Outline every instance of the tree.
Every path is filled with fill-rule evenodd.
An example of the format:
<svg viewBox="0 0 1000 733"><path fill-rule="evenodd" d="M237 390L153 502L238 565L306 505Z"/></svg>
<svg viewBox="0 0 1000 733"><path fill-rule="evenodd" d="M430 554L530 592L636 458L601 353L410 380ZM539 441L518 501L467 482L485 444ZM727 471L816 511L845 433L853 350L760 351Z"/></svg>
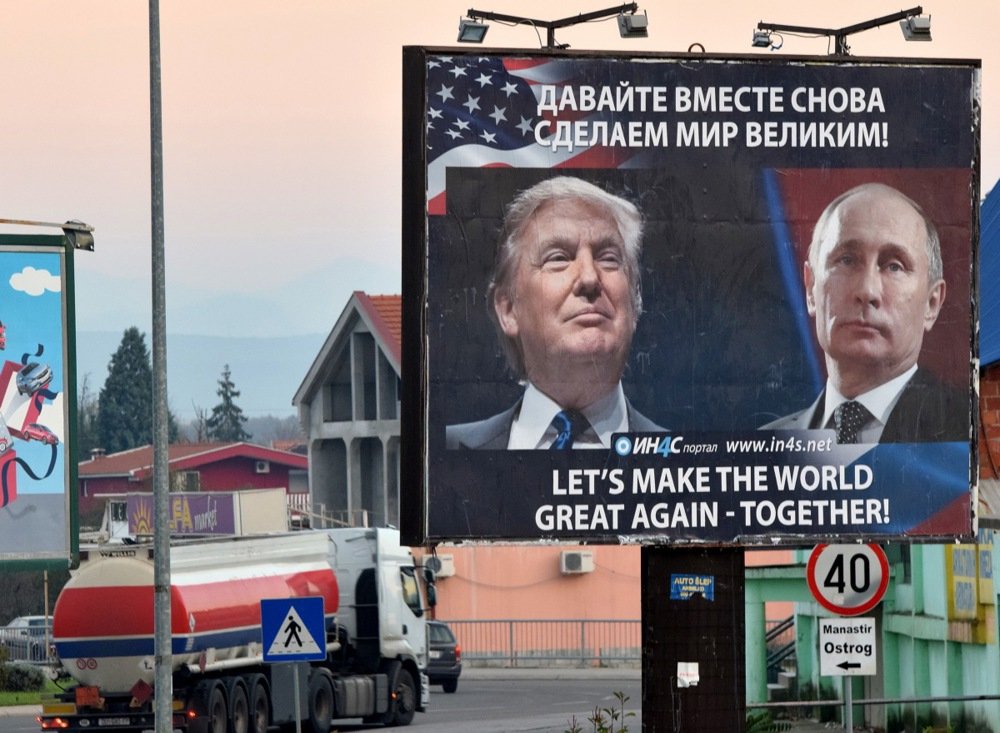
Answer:
<svg viewBox="0 0 1000 733"><path fill-rule="evenodd" d="M4 591L0 596L0 625L4 625L17 616L43 614L47 607L51 615L52 606L60 591L69 579L69 570L47 570L48 588L48 604L45 595L45 571L15 571L5 570L3 574L4 582Z"/></svg>
<svg viewBox="0 0 1000 733"><path fill-rule="evenodd" d="M222 378L218 381L219 387L216 393L221 398L221 402L212 408L212 414L206 420L207 435L212 440L220 442L235 442L247 440L252 436L242 428L247 419L235 401L240 395L240 391L236 389L231 377L230 366L226 364L222 373Z"/></svg>
<svg viewBox="0 0 1000 733"><path fill-rule="evenodd" d="M149 352L143 334L134 326L127 329L118 348L111 358L108 368L108 376L98 398L98 435L101 446L108 454L152 443L152 372Z"/></svg>
<svg viewBox="0 0 1000 733"><path fill-rule="evenodd" d="M153 443L153 403L152 370L149 351L145 342L145 335L133 326L124 331L121 343L111 358L108 368L108 376L98 396L97 433L100 447L110 454ZM177 440L179 429L172 413L167 410L168 442Z"/></svg>
<svg viewBox="0 0 1000 733"><path fill-rule="evenodd" d="M78 392L77 405L77 431L76 435L77 461L87 460L90 456L93 449L100 447L100 440L98 434L98 396L90 386L90 374L85 374Z"/></svg>
<svg viewBox="0 0 1000 733"><path fill-rule="evenodd" d="M190 425L194 433L194 443L200 443L205 442L208 438L208 431L207 426L208 418L207 409L192 402L195 416Z"/></svg>

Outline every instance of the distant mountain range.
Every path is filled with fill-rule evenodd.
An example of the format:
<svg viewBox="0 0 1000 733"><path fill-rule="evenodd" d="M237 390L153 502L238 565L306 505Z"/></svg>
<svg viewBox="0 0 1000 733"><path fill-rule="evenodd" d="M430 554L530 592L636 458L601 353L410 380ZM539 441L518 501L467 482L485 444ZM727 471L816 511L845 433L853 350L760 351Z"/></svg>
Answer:
<svg viewBox="0 0 1000 733"><path fill-rule="evenodd" d="M294 415L291 400L325 339L355 289L373 294L400 293L400 274L397 266L348 257L312 267L299 276L250 292L235 291L239 277L222 278L217 288L207 289L171 283L167 292L167 323L168 399L172 413L184 424L194 418L194 405L209 411L218 403L217 384L225 364L230 366L233 381L241 393L238 403L248 417ZM151 310L148 277L117 277L79 267L75 293L79 380L87 376L90 388L96 393L105 381L111 355L119 346L124 329L133 324L146 333L146 345L151 348ZM275 266L280 271L280 257Z"/></svg>
<svg viewBox="0 0 1000 733"><path fill-rule="evenodd" d="M284 282L276 282L267 288L237 289L240 280L236 275L221 278L218 287L207 289L171 282L167 285L167 307L166 320L168 333L232 336L327 334L336 322L354 290L361 290L371 294L400 293L401 281L398 267L377 264L353 258L338 258L335 262L311 268L308 272ZM148 332L148 324L152 323L149 279L145 277L118 277L79 268L76 280L76 326L79 331L113 331L134 325ZM280 273L282 259L274 260L275 273Z"/></svg>
<svg viewBox="0 0 1000 733"><path fill-rule="evenodd" d="M253 338L180 335L167 335L167 386L170 409L182 423L193 419L195 405L209 413L219 400L216 392L224 365L229 365L233 382L241 393L237 403L248 417L271 415L282 417L294 414L292 399L327 335L323 333L294 336ZM96 331L79 331L77 335L77 372L80 386L85 377L93 393L97 394L104 383L111 357L121 342L122 332ZM146 333L146 344L151 351L151 335Z"/></svg>

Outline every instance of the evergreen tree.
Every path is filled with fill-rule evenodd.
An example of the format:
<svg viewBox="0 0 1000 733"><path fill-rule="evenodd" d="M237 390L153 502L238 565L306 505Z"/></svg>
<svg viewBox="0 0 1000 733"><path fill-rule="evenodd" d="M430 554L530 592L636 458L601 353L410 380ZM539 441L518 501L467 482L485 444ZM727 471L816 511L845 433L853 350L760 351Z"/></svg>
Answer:
<svg viewBox="0 0 1000 733"><path fill-rule="evenodd" d="M207 435L211 440L221 442L235 442L244 441L252 437L243 429L243 425L247 420L240 407L234 402L240 395L240 391L236 389L231 377L230 366L226 364L222 373L222 378L218 381L219 387L216 394L221 398L221 402L212 408L212 413L206 420Z"/></svg>
<svg viewBox="0 0 1000 733"><path fill-rule="evenodd" d="M133 326L125 331L120 345L111 358L108 368L108 376L98 396L97 432L101 448L110 453L121 451L152 443L152 372L149 353L143 333Z"/></svg>

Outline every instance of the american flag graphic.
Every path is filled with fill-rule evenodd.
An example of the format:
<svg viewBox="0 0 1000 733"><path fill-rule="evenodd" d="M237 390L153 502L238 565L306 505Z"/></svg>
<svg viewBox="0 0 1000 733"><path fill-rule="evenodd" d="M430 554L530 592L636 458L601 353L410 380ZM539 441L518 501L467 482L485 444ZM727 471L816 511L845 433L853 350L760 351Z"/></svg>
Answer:
<svg viewBox="0 0 1000 733"><path fill-rule="evenodd" d="M451 167L588 168L618 167L631 157L635 150L597 146L571 149L538 143L534 130L540 121L553 119L538 112L543 85L563 86L580 82L581 60L484 56L434 56L427 60L427 103L426 142L428 215L445 214L446 170ZM579 118L581 113L561 113L559 120ZM545 130L548 136L553 127Z"/></svg>

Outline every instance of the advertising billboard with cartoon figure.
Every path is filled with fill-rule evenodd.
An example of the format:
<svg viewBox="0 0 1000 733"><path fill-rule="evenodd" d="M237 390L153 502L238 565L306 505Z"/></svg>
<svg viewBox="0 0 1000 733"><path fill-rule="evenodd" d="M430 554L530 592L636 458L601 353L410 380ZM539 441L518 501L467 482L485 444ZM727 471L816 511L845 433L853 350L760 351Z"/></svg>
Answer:
<svg viewBox="0 0 1000 733"><path fill-rule="evenodd" d="M73 360L68 349L67 276L68 251L63 237L6 237L0 237L0 564L45 561L69 561L76 545L71 508L75 492L71 490L75 479L67 437Z"/></svg>

